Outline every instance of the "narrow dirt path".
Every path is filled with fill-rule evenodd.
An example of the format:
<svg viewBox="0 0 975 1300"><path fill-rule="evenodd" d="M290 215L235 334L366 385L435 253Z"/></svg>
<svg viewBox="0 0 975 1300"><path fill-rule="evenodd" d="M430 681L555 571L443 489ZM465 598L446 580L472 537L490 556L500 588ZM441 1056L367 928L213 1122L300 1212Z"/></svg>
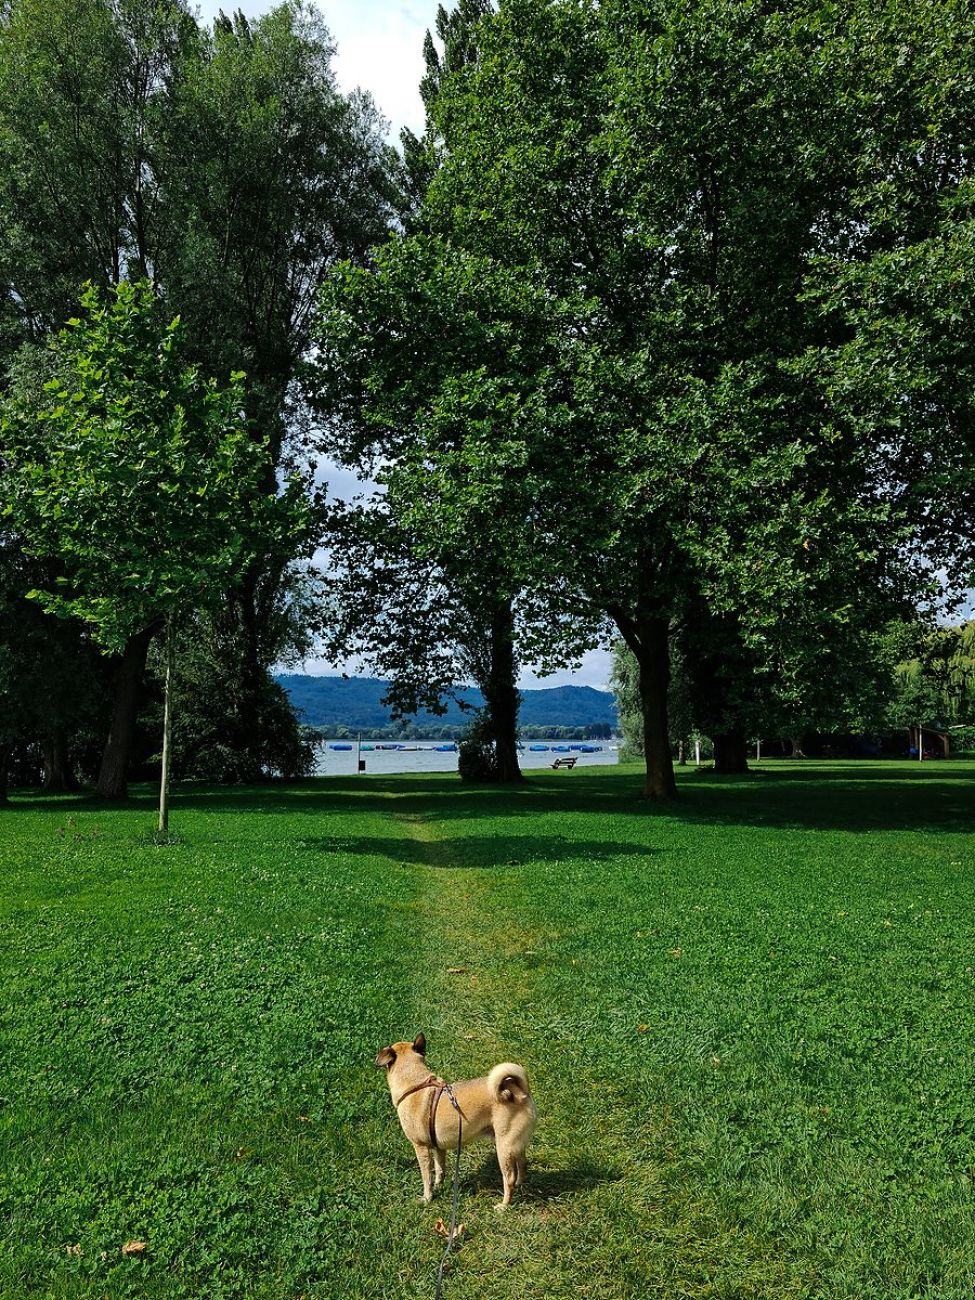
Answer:
<svg viewBox="0 0 975 1300"><path fill-rule="evenodd" d="M529 1020L535 990L526 976L523 959L539 936L512 923L490 868L459 866L454 863L451 842L440 837L427 818L410 813L396 815L420 847L430 871L428 885L419 902L420 928L415 938L424 973L421 1009L434 1068L451 1074L478 1073L498 1060L512 1057L511 1027Z"/></svg>

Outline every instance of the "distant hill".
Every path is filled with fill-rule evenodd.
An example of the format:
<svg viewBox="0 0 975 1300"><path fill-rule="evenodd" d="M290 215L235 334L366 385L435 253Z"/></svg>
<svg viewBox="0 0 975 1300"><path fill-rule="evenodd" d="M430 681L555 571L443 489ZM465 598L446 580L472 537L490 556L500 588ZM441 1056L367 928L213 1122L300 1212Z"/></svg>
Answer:
<svg viewBox="0 0 975 1300"><path fill-rule="evenodd" d="M319 727L340 725L365 732L386 727L392 720L390 711L380 703L389 683L380 679L330 677L292 674L279 676L276 680L287 690L298 713L308 725ZM586 726L597 723L606 723L615 727L617 720L614 696L591 687L565 686L524 691L520 720L525 726ZM471 716L452 702L445 716L439 718L424 711L416 715L415 720L419 725L464 724ZM461 693L465 700L477 708L484 702L479 690L470 687Z"/></svg>

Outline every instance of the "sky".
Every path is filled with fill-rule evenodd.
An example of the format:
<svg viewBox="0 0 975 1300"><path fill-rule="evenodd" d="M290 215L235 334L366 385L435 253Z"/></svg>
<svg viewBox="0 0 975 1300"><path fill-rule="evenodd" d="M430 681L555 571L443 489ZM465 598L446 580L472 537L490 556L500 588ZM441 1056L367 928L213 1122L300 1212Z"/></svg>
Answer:
<svg viewBox="0 0 975 1300"><path fill-rule="evenodd" d="M394 0L323 0L318 4L338 48L334 65L339 88L346 93L358 87L369 91L390 125L389 139L396 144L401 128L408 125L416 134L422 130L424 118L418 87L424 71L422 48L426 30L434 25L438 0L405 3ZM569 684L607 689L611 662L606 650L588 652L576 671L561 671L540 680L528 667L521 672L518 685L523 689ZM273 6L251 0L227 0L223 3L201 3L198 8L201 19L209 24L221 8L228 13L241 9L249 19L257 17ZM325 675L346 671L359 676L355 662L340 664L308 659L302 669L310 674ZM338 496L351 495L355 485L348 473L334 469L329 476L331 491Z"/></svg>

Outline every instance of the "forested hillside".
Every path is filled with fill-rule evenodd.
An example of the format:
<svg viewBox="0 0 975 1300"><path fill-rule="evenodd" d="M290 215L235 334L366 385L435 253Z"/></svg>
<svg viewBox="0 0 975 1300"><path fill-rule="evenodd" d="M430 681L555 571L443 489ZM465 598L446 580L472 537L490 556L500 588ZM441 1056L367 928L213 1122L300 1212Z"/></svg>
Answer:
<svg viewBox="0 0 975 1300"><path fill-rule="evenodd" d="M389 682L374 678L350 678L295 675L283 675L276 679L287 692L303 721L312 726L340 725L367 730L383 728L392 721L391 712L381 702L389 687ZM585 726L598 723L616 725L616 710L612 694L589 687L562 686L554 688L524 691L520 719L524 726ZM461 724L469 720L471 714L452 701L445 716L439 718L427 712L418 713L415 720L420 724ZM460 693L462 699L474 707L480 707L484 700L479 690L468 688Z"/></svg>

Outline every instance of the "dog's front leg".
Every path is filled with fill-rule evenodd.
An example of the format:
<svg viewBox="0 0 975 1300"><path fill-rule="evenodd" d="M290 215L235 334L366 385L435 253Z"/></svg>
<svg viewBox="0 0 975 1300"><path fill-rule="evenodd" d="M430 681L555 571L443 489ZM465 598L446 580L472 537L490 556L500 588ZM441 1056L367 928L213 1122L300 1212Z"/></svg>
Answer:
<svg viewBox="0 0 975 1300"><path fill-rule="evenodd" d="M432 1198L431 1175L431 1147L415 1143L414 1146L423 1182L423 1200L428 1203Z"/></svg>
<svg viewBox="0 0 975 1300"><path fill-rule="evenodd" d="M444 1181L445 1173L445 1154L438 1146L433 1149L433 1156L435 1171L434 1187L439 1188Z"/></svg>

